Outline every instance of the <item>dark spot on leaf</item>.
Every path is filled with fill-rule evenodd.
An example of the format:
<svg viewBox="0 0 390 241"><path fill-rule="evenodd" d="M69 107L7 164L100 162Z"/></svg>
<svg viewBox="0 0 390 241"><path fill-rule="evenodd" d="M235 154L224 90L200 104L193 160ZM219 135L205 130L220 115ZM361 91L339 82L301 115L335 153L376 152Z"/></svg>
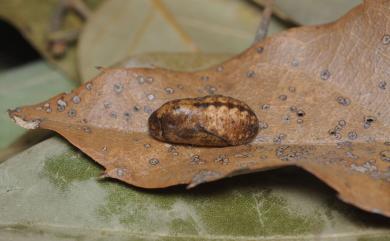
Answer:
<svg viewBox="0 0 390 241"><path fill-rule="evenodd" d="M382 160L386 162L390 162L390 151L388 150L380 152L380 156Z"/></svg>
<svg viewBox="0 0 390 241"><path fill-rule="evenodd" d="M157 165L161 162L157 159L155 158L153 158L149 160L149 164L153 166Z"/></svg>
<svg viewBox="0 0 390 241"><path fill-rule="evenodd" d="M320 78L323 80L328 80L330 78L331 74L329 70L327 69L323 70L322 70L320 74Z"/></svg>
<svg viewBox="0 0 390 241"><path fill-rule="evenodd" d="M385 81L380 81L378 85L379 89L384 90L386 90L387 82Z"/></svg>
<svg viewBox="0 0 390 241"><path fill-rule="evenodd" d="M386 45L390 44L390 35L384 35L382 41L382 43Z"/></svg>
<svg viewBox="0 0 390 241"><path fill-rule="evenodd" d="M340 105L347 106L351 104L351 100L350 99L345 97L340 96L336 98L336 100Z"/></svg>
<svg viewBox="0 0 390 241"><path fill-rule="evenodd" d="M79 104L81 102L81 98L80 97L76 95L77 96L73 96L72 98L72 102L75 104Z"/></svg>
<svg viewBox="0 0 390 241"><path fill-rule="evenodd" d="M281 95L278 97L280 99L278 100L285 101L287 100L287 95Z"/></svg>
<svg viewBox="0 0 390 241"><path fill-rule="evenodd" d="M68 112L68 116L71 117L75 117L77 113L75 109L70 109Z"/></svg>
<svg viewBox="0 0 390 241"><path fill-rule="evenodd" d="M256 52L260 54L263 53L264 49L264 47L257 47L256 50Z"/></svg>
<svg viewBox="0 0 390 241"><path fill-rule="evenodd" d="M250 78L252 78L256 76L256 75L255 71L248 71L247 73L247 77Z"/></svg>

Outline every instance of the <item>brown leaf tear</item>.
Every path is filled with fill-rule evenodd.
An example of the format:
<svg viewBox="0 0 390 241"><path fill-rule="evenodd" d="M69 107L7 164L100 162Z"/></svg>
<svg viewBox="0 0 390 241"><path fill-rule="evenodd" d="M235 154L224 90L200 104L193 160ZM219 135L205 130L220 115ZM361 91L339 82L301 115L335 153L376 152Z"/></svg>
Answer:
<svg viewBox="0 0 390 241"><path fill-rule="evenodd" d="M319 26L296 28L282 33L256 44L240 55L216 67L192 73L177 72L161 69L132 69L116 68L104 69L100 75L69 94L60 94L43 103L10 111L10 116L15 120L20 119L27 123L39 123L40 128L50 129L59 133L106 168L105 176L109 176L140 187L151 188L165 187L178 184L188 184L193 187L202 183L244 173L290 165L297 165L309 171L337 190L343 200L366 210L390 216L390 86L386 85L390 78L390 28L390 0L366 1L335 23ZM218 93L244 101L255 111L259 120L260 130L254 141L248 145L219 148L204 148L169 144L158 141L149 136L147 127L149 115L167 101L182 98L190 98Z"/></svg>

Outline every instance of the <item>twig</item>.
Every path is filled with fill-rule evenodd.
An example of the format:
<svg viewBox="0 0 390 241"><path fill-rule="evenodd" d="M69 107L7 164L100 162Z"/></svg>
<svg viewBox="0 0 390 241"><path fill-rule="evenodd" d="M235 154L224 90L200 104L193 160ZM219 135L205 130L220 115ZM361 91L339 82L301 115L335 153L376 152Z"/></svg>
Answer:
<svg viewBox="0 0 390 241"><path fill-rule="evenodd" d="M270 22L272 14L272 8L274 0L267 0L264 11L263 11L260 23L256 33L254 43L258 42L264 39L267 35Z"/></svg>
<svg viewBox="0 0 390 241"><path fill-rule="evenodd" d="M51 21L50 31L48 35L48 48L51 53L55 58L59 58L63 56L71 43L74 43L78 38L80 30L61 30L65 17L67 12L71 10L75 12L80 18L86 21L90 15L90 11L87 5L81 0L60 0L54 11Z"/></svg>
<svg viewBox="0 0 390 241"><path fill-rule="evenodd" d="M283 24L288 26L289 27L293 27L300 26L301 24L292 18L281 9L275 4L274 4L272 8L272 14L279 20L283 22ZM266 4L268 0L246 0L247 2L262 8L265 8Z"/></svg>
<svg viewBox="0 0 390 241"><path fill-rule="evenodd" d="M68 8L71 10L75 11L82 19L86 20L90 17L91 13L91 12L88 6L81 0L68 0Z"/></svg>

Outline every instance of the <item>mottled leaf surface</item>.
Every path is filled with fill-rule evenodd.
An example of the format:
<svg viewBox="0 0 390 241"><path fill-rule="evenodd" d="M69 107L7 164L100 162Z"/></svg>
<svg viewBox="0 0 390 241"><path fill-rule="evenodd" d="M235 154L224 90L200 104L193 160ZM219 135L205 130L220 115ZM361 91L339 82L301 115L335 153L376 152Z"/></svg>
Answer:
<svg viewBox="0 0 390 241"><path fill-rule="evenodd" d="M333 192L313 176L297 169L285 169L242 176L204 185L196 189L186 190L181 187L148 191L127 186L112 180L97 180L96 176L103 170L98 165L60 138L52 138L0 164L0 241L19 240L61 241L80 240L86 241L99 240L181 240L185 241L206 240L328 240L353 241L368 240L372 241L385 240L390 234L390 227L387 219L378 215L366 213L343 203L335 197Z"/></svg>
<svg viewBox="0 0 390 241"><path fill-rule="evenodd" d="M69 94L61 94L41 104L14 110L9 114L20 125L27 128L43 128L55 130L107 169L105 175L139 187L152 188L165 187L178 184L196 185L234 175L290 165L299 166L314 174L336 190L342 199L363 209L390 216L389 151L390 118L388 81L390 60L388 54L390 44L388 24L390 0L376 1L368 1L354 9L337 22L321 26L296 28L271 37L253 46L243 53L224 63L206 70L189 73L169 71L164 69L122 68L103 69L101 74ZM254 109L259 119L262 129L251 145L221 148L201 148L163 143L150 137L147 128L147 120L151 112L167 101L172 99L202 96L210 94L221 94L242 100Z"/></svg>

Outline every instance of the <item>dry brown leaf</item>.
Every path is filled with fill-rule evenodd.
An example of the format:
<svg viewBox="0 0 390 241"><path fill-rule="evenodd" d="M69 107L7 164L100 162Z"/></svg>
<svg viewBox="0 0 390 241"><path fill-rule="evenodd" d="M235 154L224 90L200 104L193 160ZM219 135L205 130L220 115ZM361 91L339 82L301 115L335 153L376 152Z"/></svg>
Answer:
<svg viewBox="0 0 390 241"><path fill-rule="evenodd" d="M371 1L367 0L335 23L319 26L296 28L282 33L256 44L240 55L216 67L191 73L177 72L162 69L126 68L103 69L100 75L69 94L60 94L43 103L10 111L10 115L21 127L50 129L59 133L106 168L105 175L133 185L148 188L157 188L180 184L196 185L234 175L290 165L299 166L312 173L337 190L343 200L366 210L390 216L390 95L388 82L390 78L390 27L390 0ZM166 144L150 137L147 128L149 114L168 101L174 99L203 96L210 94L221 94L242 100L254 109L260 121L261 131L250 145L219 148L204 148Z"/></svg>

